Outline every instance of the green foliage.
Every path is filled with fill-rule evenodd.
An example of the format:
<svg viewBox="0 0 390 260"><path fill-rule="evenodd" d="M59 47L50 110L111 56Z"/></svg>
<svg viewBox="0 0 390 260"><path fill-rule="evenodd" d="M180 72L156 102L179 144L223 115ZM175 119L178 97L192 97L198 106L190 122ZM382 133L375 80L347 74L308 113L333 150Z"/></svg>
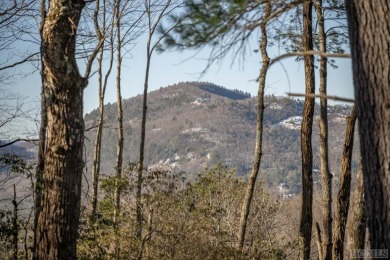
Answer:
<svg viewBox="0 0 390 260"><path fill-rule="evenodd" d="M180 17L171 17L176 21L181 21L178 26L175 27L175 32L179 34L182 42L181 44L186 47L192 47L201 46L208 43L217 44L216 38L224 35L231 30L238 29L239 24L240 24L237 18L241 16L245 11L244 1L214 1L185 1L185 13ZM165 44L179 44L171 37L166 39Z"/></svg>
<svg viewBox="0 0 390 260"><path fill-rule="evenodd" d="M172 22L175 26L173 30L169 31L161 25L159 29L161 34L166 35L164 39L158 47L158 50L162 51L166 49L173 48L183 49L192 48L198 49L207 45L211 46L212 50L210 54L209 64L217 60L223 59L231 50L234 58L240 53L245 54L247 51L248 40L254 31L258 30L258 24L262 17L263 1L243 1L239 0L219 1L214 0L210 1L203 0L199 1L184 1L184 11L178 15L171 17Z"/></svg>
<svg viewBox="0 0 390 260"><path fill-rule="evenodd" d="M327 53L344 53L348 46L349 42L345 7L344 5L344 1L338 0L323 0L323 6L326 31L326 35ZM274 41L271 42L271 45L275 45L282 48L287 52L298 52L302 51L302 6L300 5L285 14L280 20L284 23L274 27L275 33L272 37ZM317 25L318 21L314 20L313 23L313 41L315 50L319 50L319 37L317 29ZM337 66L334 59L328 59L328 64L333 68L337 68ZM303 57L297 57L296 60L299 61L303 60ZM317 19L315 11L313 14L314 19Z"/></svg>

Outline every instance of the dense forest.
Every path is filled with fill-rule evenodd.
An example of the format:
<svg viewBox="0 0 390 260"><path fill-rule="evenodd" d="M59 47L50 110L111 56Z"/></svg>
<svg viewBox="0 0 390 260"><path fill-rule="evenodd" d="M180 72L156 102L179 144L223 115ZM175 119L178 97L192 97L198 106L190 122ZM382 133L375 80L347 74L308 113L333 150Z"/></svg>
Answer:
<svg viewBox="0 0 390 260"><path fill-rule="evenodd" d="M390 135L389 20L390 2L383 0L373 2L354 0L275 0L257 1L103 0L12 0L0 5L0 52L5 59L0 63L0 127L2 136L0 144L0 259L335 259L376 257L387 258L390 241ZM239 88L232 90L206 82L184 82L149 92L149 83L154 74L150 69L155 52L197 50L208 47L210 51L205 70L231 56L233 64L246 55L249 39L257 36L259 62L258 91L255 97ZM299 98L265 96L269 67L288 57L293 57L304 66L305 89ZM41 101L34 138L24 137L9 140L16 123L21 129L29 109L7 85L35 72L41 75ZM122 78L127 68L123 63L140 37L145 37L145 77L142 95L128 99L121 98L124 85ZM336 58L352 58L355 90L355 100L328 95L328 67L337 68ZM97 77L99 107L87 115L83 114L83 95L90 78ZM106 92L110 76L115 78L116 103L106 104ZM36 47L17 53L20 43L29 43ZM285 52L276 57L269 55L274 46ZM344 102L349 105L328 105L330 99ZM23 71L27 63L34 66L34 71ZM316 81L320 89L316 94Z"/></svg>

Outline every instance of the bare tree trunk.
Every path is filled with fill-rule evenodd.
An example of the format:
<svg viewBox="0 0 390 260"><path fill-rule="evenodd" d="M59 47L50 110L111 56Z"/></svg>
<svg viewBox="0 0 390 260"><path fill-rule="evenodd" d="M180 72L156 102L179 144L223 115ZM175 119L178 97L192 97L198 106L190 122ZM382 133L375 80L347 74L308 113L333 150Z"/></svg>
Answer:
<svg viewBox="0 0 390 260"><path fill-rule="evenodd" d="M356 185L351 206L351 218L347 229L348 231L347 236L347 247L349 250L360 249L364 249L365 245L366 229L366 220L364 192L363 174L362 170L361 159L360 164L358 170L356 180Z"/></svg>
<svg viewBox="0 0 390 260"><path fill-rule="evenodd" d="M361 143L361 149L363 164L363 170L367 216L367 221L371 246L374 249L389 249L390 241L390 146L390 47L390 20L388 16L390 9L390 2L386 0L368 1L346 0L349 28L355 90L355 95L357 114L359 121L359 135Z"/></svg>
<svg viewBox="0 0 390 260"><path fill-rule="evenodd" d="M98 127L96 131L96 136L94 153L93 166L92 178L93 184L92 204L91 217L92 223L95 223L96 219L97 208L98 196L98 186L100 174L100 168L101 148L102 134L104 115L104 94L102 90L102 62L103 58L104 48L102 48L99 55L98 60L98 81L99 87L98 85L99 99L99 118Z"/></svg>
<svg viewBox="0 0 390 260"><path fill-rule="evenodd" d="M151 59L153 52L160 42L166 35L164 34L157 39L154 43L152 43L153 37L157 27L167 14L180 5L174 5L173 0L157 1L153 1L149 0L144 2L145 10L147 17L147 26L148 34L146 50L146 63L143 98L142 115L140 144L138 165L137 170L138 176L137 176L136 199L136 223L135 236L142 243L142 222L143 218L142 213L142 177L144 169L145 145L146 126L147 108L147 101L149 78Z"/></svg>
<svg viewBox="0 0 390 260"><path fill-rule="evenodd" d="M332 256L332 176L329 169L328 154L328 131L327 100L326 98L320 98L320 161L321 159L320 166L322 180L323 208L323 212L325 217L323 220L323 229L324 233L323 242L323 253L324 251L323 259L330 260ZM325 27L324 23L323 2L322 0L315 1L315 6L318 22L319 48L322 53L327 53L326 40ZM320 95L327 96L327 57L322 56L320 62Z"/></svg>
<svg viewBox="0 0 390 260"><path fill-rule="evenodd" d="M141 242L141 246L139 248L137 256L137 260L141 260L143 257L143 253L145 249L146 245L146 244L150 239L151 241L153 230L153 210L151 207L147 222L148 226L147 227L147 233L143 238Z"/></svg>
<svg viewBox="0 0 390 260"><path fill-rule="evenodd" d="M81 183L82 172L84 165L82 154L83 150L84 124L83 119L83 90L87 84L87 80L80 75L75 61L75 50L76 34L80 16L85 4L83 0L51 0L49 10L43 29L43 70L47 110L47 149L45 154L41 208L37 213L38 221L36 229L36 259L77 259L76 244L78 233L78 228L80 211Z"/></svg>
<svg viewBox="0 0 390 260"><path fill-rule="evenodd" d="M318 222L316 222L316 227L317 241L318 255L319 260L323 260L323 244L321 235L321 231L320 226Z"/></svg>
<svg viewBox="0 0 390 260"><path fill-rule="evenodd" d="M260 50L262 58L262 65L259 76L258 99L257 117L256 126L256 139L254 159L251 174L250 174L241 211L240 224L238 244L240 250L243 250L249 213L258 173L259 172L262 154L262 145L263 125L264 103L264 92L266 81L266 77L270 60L267 51L268 38L267 33L267 19L271 13L271 3L267 2L265 7L264 14L264 20L260 23L261 37Z"/></svg>
<svg viewBox="0 0 390 260"><path fill-rule="evenodd" d="M18 247L19 233L18 214L18 204L16 200L16 186L14 183L13 188L13 198L12 203L14 207L13 209L12 228L12 234L13 240L12 238L13 252L13 259L16 260L18 259Z"/></svg>
<svg viewBox="0 0 390 260"><path fill-rule="evenodd" d="M120 214L120 191L121 189L120 184L122 176L123 154L123 143L124 139L123 134L123 111L122 107L121 86L121 71L122 57L121 50L122 46L121 31L121 21L120 4L120 0L115 2L116 6L116 18L117 40L117 75L116 79L117 101L117 109L118 131L117 156L116 167L115 190L114 198L115 202L114 209L114 215L113 222L114 220L115 242L115 255L118 259L120 249L119 245L118 234L118 218Z"/></svg>
<svg viewBox="0 0 390 260"><path fill-rule="evenodd" d="M45 97L46 96L45 91L44 82L45 77L44 72L45 72L43 58L44 45L43 36L43 29L46 17L46 8L45 4L46 0L40 0L40 12L41 16L40 29L41 44L40 48L41 76L41 114L40 112L41 121L39 133L38 158L37 159L36 174L35 178L36 178L34 193L35 193L34 206L35 210L34 225L34 230L38 229L37 228L38 222L38 216L41 209L41 197L43 182L44 165L45 157L46 141L47 119L47 113ZM33 250L33 255L35 255L36 242L36 233L34 232Z"/></svg>
<svg viewBox="0 0 390 260"><path fill-rule="evenodd" d="M338 193L335 214L334 232L333 243L333 259L343 259L345 231L348 217L349 206L350 198L351 176L351 167L353 148L354 137L354 133L356 117L356 111L354 106L351 115L347 118L346 129L346 133L340 177L339 181L340 185Z"/></svg>
<svg viewBox="0 0 390 260"><path fill-rule="evenodd" d="M151 54L152 56L151 46L152 36L153 38L152 24L151 1L146 1L146 10L148 21L148 36L146 50L146 64L144 84L143 101L142 111L141 134L140 141L139 160L137 169L138 171L137 181L136 200L136 223L135 235L140 242L142 239L142 179L144 167L144 159L145 143L146 127L147 105L147 99L149 78L150 68Z"/></svg>
<svg viewBox="0 0 390 260"><path fill-rule="evenodd" d="M151 35L149 35L147 46L147 60L144 85L143 101L142 114L141 131L140 154L138 166L137 188L136 195L136 219L137 223L136 230L136 238L141 241L142 237L142 182L142 178L144 167L144 159L145 141L146 127L147 105L147 96L149 77L151 56L150 51L150 47Z"/></svg>
<svg viewBox="0 0 390 260"><path fill-rule="evenodd" d="M31 244L29 233L30 235L31 230L31 226L29 225L24 225L24 236L23 240L24 250L24 258L27 260L31 259L32 257L32 255L28 252L34 253L33 248L31 248ZM26 223L31 223L30 221L33 216L34 218L34 210L31 210L28 217L26 221Z"/></svg>
<svg viewBox="0 0 390 260"><path fill-rule="evenodd" d="M110 51L109 50L110 59L109 64L103 82L103 68L102 63L104 56L104 42L102 45L100 50L100 54L98 60L98 79L99 111L99 120L96 132L95 148L94 152L93 171L93 177L92 175L93 183L92 206L91 217L93 224L96 219L97 206L98 202L98 186L100 174L101 147L103 127L104 123L104 103L105 95L109 77L113 66L114 52L113 25L110 30L110 39L109 37ZM102 21L102 27L101 29L98 23L98 10L95 10L95 30L99 40L103 40L106 36L107 30L108 25L106 19L106 0L103 0ZM99 9L99 0L96 3L96 8ZM114 19L112 19L112 26L114 23Z"/></svg>
<svg viewBox="0 0 390 260"><path fill-rule="evenodd" d="M299 236L300 259L310 259L312 227L312 212L313 190L312 167L312 142L311 144L314 107L315 105L314 98L306 97L304 103L303 117L302 121L301 134L302 171L302 199L300 223ZM303 38L302 36L303 51L309 51L313 50L312 27L312 1L305 1L303 4ZM306 95L313 94L315 89L314 66L314 56L304 56L305 72Z"/></svg>
<svg viewBox="0 0 390 260"><path fill-rule="evenodd" d="M91 204L92 208L90 218L93 224L96 220L97 203L98 189L98 184L100 172L100 165L101 143L102 129L103 125L104 111L104 94L102 88L102 64L104 53L104 44L103 42L98 59L98 84L99 106L99 120L98 127L96 133L95 148L94 152L93 167L92 175L93 189L92 200ZM100 5L100 0L96 0L96 5L94 15L95 32L99 41L103 37L98 21L98 17ZM105 8L103 8L103 23L105 27Z"/></svg>

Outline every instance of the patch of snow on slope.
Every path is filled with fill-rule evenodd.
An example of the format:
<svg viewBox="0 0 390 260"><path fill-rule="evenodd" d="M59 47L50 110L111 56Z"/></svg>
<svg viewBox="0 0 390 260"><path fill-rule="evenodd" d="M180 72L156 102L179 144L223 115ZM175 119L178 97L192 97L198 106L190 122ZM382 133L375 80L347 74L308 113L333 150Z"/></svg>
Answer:
<svg viewBox="0 0 390 260"><path fill-rule="evenodd" d="M180 160L180 158L181 158L179 154L176 153L174 156L174 160L177 160L175 161Z"/></svg>
<svg viewBox="0 0 390 260"><path fill-rule="evenodd" d="M302 120L303 119L302 116L292 116L294 117L290 117L280 122L279 125L281 125L287 128L296 130L301 128Z"/></svg>
<svg viewBox="0 0 390 260"><path fill-rule="evenodd" d="M273 104L269 106L270 109L279 110L283 109L282 108L282 106L278 104Z"/></svg>
<svg viewBox="0 0 390 260"><path fill-rule="evenodd" d="M191 160L193 160L195 157L193 153L191 152L187 154L187 158Z"/></svg>
<svg viewBox="0 0 390 260"><path fill-rule="evenodd" d="M192 128L184 130L182 133L185 134L193 133L198 132L202 133L203 132L208 132L208 129L203 128L199 127L195 127L197 128Z"/></svg>
<svg viewBox="0 0 390 260"><path fill-rule="evenodd" d="M196 106L200 106L204 104L209 102L211 100L208 98L199 98L195 99L192 103L193 104Z"/></svg>

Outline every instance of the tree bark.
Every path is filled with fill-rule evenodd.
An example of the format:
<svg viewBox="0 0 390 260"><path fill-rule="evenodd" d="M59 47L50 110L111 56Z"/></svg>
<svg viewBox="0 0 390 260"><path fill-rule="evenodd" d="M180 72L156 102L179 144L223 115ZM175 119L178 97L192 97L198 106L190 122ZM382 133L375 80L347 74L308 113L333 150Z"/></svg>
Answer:
<svg viewBox="0 0 390 260"><path fill-rule="evenodd" d="M152 52L151 44L154 31L152 27L152 18L151 1L147 1L145 4L148 22L148 35L146 49L146 63L144 85L143 100L142 111L141 132L140 141L139 158L137 170L138 172L137 180L136 201L136 226L135 235L140 242L142 239L142 179L144 168L144 154L145 150L146 128L147 105L148 89L150 68L150 64L151 60Z"/></svg>
<svg viewBox="0 0 390 260"><path fill-rule="evenodd" d="M96 220L97 207L98 199L98 186L100 174L100 170L101 148L102 134L104 115L104 94L102 90L102 60L104 51L102 47L98 60L98 76L99 108L99 118L98 127L96 131L95 147L94 151L93 168L92 175L93 189L92 200L91 205L92 203L91 218L93 224Z"/></svg>
<svg viewBox="0 0 390 260"><path fill-rule="evenodd" d="M319 260L323 260L323 242L322 242L320 226L318 222L316 222L316 226L317 242L318 254L318 258Z"/></svg>
<svg viewBox="0 0 390 260"><path fill-rule="evenodd" d="M343 153L342 163L339 181L340 185L337 197L337 201L335 213L333 244L333 259L343 259L344 253L344 243L345 233L348 216L350 199L351 175L351 166L353 149L354 135L356 116L356 111L354 106L352 110L351 116L347 117L346 130L346 134Z"/></svg>
<svg viewBox="0 0 390 260"><path fill-rule="evenodd" d="M98 198L98 185L100 174L101 145L102 133L104 114L104 98L102 74L103 67L102 65L104 53L104 44L103 42L98 58L98 86L99 108L99 118L98 127L96 131L95 147L94 152L93 162L92 179L92 183L93 189L91 207L92 208L90 218L93 224L96 220L97 205ZM96 5L94 15L95 30L97 38L101 41L102 35L98 22L98 14L100 6L100 0L96 0ZM103 19L103 24L105 24L105 16ZM105 8L103 8L103 12L105 12Z"/></svg>
<svg viewBox="0 0 390 260"><path fill-rule="evenodd" d="M346 0L352 58L356 106L359 123L359 135L361 142L361 151L363 163L363 171L367 210L367 218L371 248L376 249L389 249L390 241L390 127L390 24L389 16L390 4L388 0L367 1L351 0Z"/></svg>
<svg viewBox="0 0 390 260"><path fill-rule="evenodd" d="M327 100L326 98L320 98L320 121L319 125L320 131L320 168L322 180L322 190L323 212L324 216L323 223L323 235L324 233L323 242L323 259L330 260L332 256L332 179L332 175L329 170L328 151L328 131ZM323 6L323 0L319 0L315 2L315 8L318 22L319 48L322 53L326 53L327 51ZM319 91L321 96L327 96L327 57L322 56L320 62L320 84Z"/></svg>
<svg viewBox="0 0 390 260"><path fill-rule="evenodd" d="M116 168L115 166L116 172L115 195L114 223L119 213L120 207L120 194L118 182L122 176L123 156L123 113L121 91L121 63L122 59L121 54L121 44L120 23L119 4L120 6L119 0L116 4L116 19L117 35L117 71L116 82L117 104L117 114L118 132L117 153Z"/></svg>
<svg viewBox="0 0 390 260"><path fill-rule="evenodd" d="M38 216L41 209L41 198L43 183L44 164L45 158L46 141L47 123L47 113L45 97L46 96L45 91L46 89L44 85L45 83L45 78L44 71L45 73L43 58L44 45L43 36L43 29L46 17L46 0L40 0L40 12L41 16L40 29L41 47L40 45L41 63L41 114L40 112L41 121L39 135L38 156L37 161L35 181L35 187L34 194L35 192L34 203L34 208L35 212L34 221L34 230L38 229L37 228L38 222ZM35 255L36 250L36 245L37 241L36 232L34 232L33 250L33 255Z"/></svg>
<svg viewBox="0 0 390 260"><path fill-rule="evenodd" d="M121 189L120 184L122 176L123 156L123 144L124 140L123 131L123 113L121 91L121 71L122 57L121 50L122 46L121 29L121 21L120 4L120 0L115 2L116 7L116 19L117 41L117 74L116 81L117 103L117 109L118 131L117 156L116 165L115 169L116 169L115 187L114 196L115 203L114 208L114 215L113 219L115 232L115 258L118 258L119 252L120 250L118 238L118 218L120 214L120 193Z"/></svg>
<svg viewBox="0 0 390 260"><path fill-rule="evenodd" d="M136 220L137 224L135 234L137 239L140 241L142 240L142 179L144 167L144 154L145 150L146 128L147 104L147 95L149 78L150 66L151 55L150 51L151 37L153 35L149 35L147 46L147 60L144 85L143 101L142 114L141 131L140 154L138 165L137 187L136 196Z"/></svg>
<svg viewBox="0 0 390 260"><path fill-rule="evenodd" d="M301 131L301 143L302 165L302 198L299 235L300 259L310 259L312 227L312 212L313 190L312 167L312 142L311 144L314 107L315 105L314 98L306 97L304 103L303 115ZM303 5L303 35L302 37L303 51L309 51L313 50L312 21L312 1L305 1ZM315 93L314 62L314 57L311 55L304 57L305 71L305 82L306 88L305 93L308 95Z"/></svg>
<svg viewBox="0 0 390 260"><path fill-rule="evenodd" d="M249 214L257 177L259 172L261 162L262 154L262 141L263 129L264 101L264 92L266 81L266 77L269 66L270 60L267 51L268 40L267 29L267 19L271 13L271 3L267 2L265 6L264 14L264 18L260 25L261 34L261 38L260 49L262 60L262 66L260 72L259 78L258 97L257 116L256 127L256 138L254 160L252 168L247 185L244 199L241 211L240 222L239 236L238 245L240 250L243 250L245 239L247 225Z"/></svg>
<svg viewBox="0 0 390 260"><path fill-rule="evenodd" d="M38 213L38 221L36 230L37 246L35 259L77 259L76 246L80 211L81 183L82 172L84 165L82 156L84 131L83 112L83 90L87 84L87 80L80 75L75 61L75 51L76 33L81 13L86 2L80 0L52 0L45 21L43 31L43 58L45 97L47 108L47 149L45 155L41 209Z"/></svg>
<svg viewBox="0 0 390 260"><path fill-rule="evenodd" d="M348 231L347 244L347 248L350 250L360 249L364 249L365 245L366 227L365 199L364 198L364 186L363 179L362 166L360 163L358 170L356 180L356 185L351 206L351 218L347 229Z"/></svg>

